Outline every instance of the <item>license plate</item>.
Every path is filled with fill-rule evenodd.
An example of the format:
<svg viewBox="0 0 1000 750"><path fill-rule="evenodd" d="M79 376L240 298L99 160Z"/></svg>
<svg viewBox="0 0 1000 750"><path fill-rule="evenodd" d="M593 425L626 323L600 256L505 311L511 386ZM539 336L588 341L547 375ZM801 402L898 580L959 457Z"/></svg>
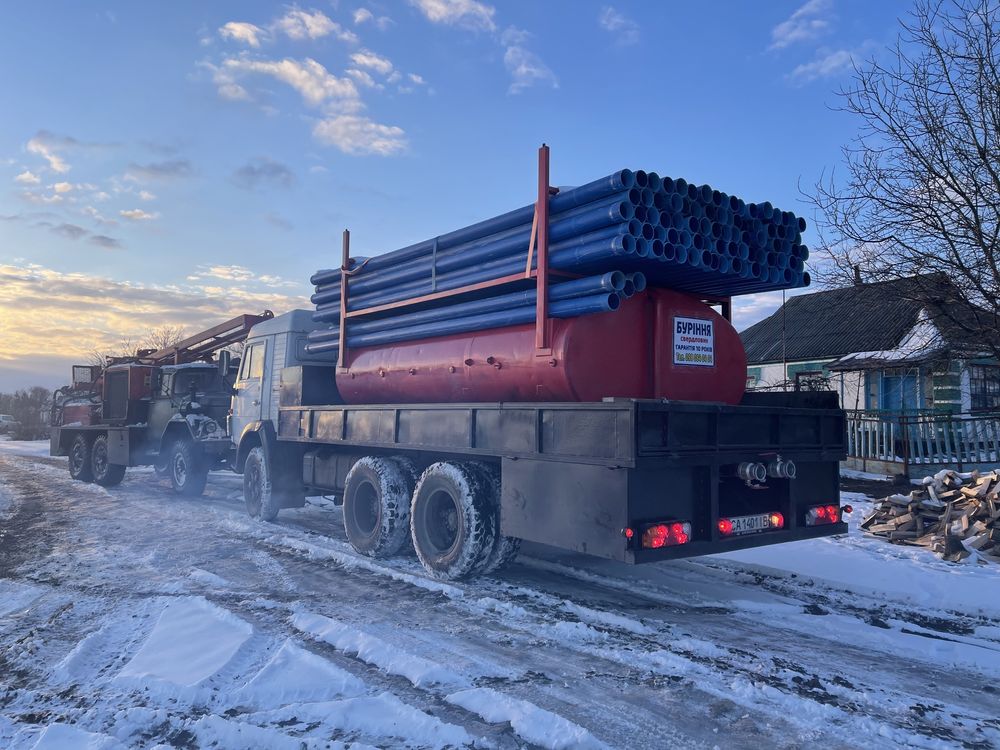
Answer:
<svg viewBox="0 0 1000 750"><path fill-rule="evenodd" d="M770 518L770 514L761 514L739 517L734 517L729 519L732 524L732 534L735 535L755 533L765 531L771 527Z"/></svg>

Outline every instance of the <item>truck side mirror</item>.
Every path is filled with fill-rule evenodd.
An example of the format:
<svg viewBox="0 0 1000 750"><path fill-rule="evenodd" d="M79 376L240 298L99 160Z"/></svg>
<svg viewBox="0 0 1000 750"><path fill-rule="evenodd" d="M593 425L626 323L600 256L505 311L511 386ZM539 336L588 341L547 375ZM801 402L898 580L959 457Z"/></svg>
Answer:
<svg viewBox="0 0 1000 750"><path fill-rule="evenodd" d="M232 354L229 350L224 350L218 353L218 367L219 373L222 378L227 378L231 364Z"/></svg>

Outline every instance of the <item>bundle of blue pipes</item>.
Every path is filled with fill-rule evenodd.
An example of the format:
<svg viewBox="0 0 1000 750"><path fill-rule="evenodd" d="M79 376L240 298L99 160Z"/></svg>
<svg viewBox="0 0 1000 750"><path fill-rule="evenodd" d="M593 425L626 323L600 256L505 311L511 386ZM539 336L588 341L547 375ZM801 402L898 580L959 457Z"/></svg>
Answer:
<svg viewBox="0 0 1000 750"><path fill-rule="evenodd" d="M711 188L641 170L623 169L579 187L563 189L549 199L549 267L581 278L549 284L549 312L554 317L568 317L616 310L624 299L650 284L710 297L730 297L743 294L808 286L810 279L803 265L810 255L801 237L806 221L767 202L754 204ZM526 271L535 203L490 219L398 250L369 258L352 258L346 308L351 312L457 289ZM414 312L389 312L348 322L346 342L349 347L364 347L534 322L535 290L526 290L459 302L447 296ZM306 350L312 353L335 351L339 345L341 270L321 270L312 275L314 319L331 325L310 334ZM538 254L532 253L533 268Z"/></svg>

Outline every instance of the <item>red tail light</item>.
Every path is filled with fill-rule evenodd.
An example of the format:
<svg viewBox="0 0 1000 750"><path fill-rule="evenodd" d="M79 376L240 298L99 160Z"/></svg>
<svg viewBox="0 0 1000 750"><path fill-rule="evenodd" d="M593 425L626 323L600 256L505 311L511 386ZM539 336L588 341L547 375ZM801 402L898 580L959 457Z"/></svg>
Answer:
<svg viewBox="0 0 1000 750"><path fill-rule="evenodd" d="M807 526L811 526L837 523L840 519L840 509L838 505L813 506L807 510L805 521Z"/></svg>
<svg viewBox="0 0 1000 750"><path fill-rule="evenodd" d="M770 514L770 522L771 528L778 529L784 528L785 520L783 514L777 512Z"/></svg>
<svg viewBox="0 0 1000 750"><path fill-rule="evenodd" d="M674 546L689 543L691 534L691 524L686 522L674 522L670 523L662 523L650 525L645 528L642 535L642 548L661 548L667 546Z"/></svg>
<svg viewBox="0 0 1000 750"><path fill-rule="evenodd" d="M717 527L721 535L726 536L732 534L733 528L732 522L729 519L723 518L718 521Z"/></svg>

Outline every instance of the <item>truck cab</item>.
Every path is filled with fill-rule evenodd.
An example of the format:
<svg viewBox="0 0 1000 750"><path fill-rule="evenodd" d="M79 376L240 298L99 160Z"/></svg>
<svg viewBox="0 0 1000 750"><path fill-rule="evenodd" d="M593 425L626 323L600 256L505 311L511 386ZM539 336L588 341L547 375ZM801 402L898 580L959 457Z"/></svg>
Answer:
<svg viewBox="0 0 1000 750"><path fill-rule="evenodd" d="M268 448L274 439L278 418L281 372L284 368L302 364L323 364L328 366L336 364L336 354L310 354L306 352L307 334L321 326L313 321L311 310L294 310L255 325L248 335L233 393L230 421L228 426L233 442L237 447L236 470L241 473L249 453L254 447ZM331 376L330 388L333 393L336 387Z"/></svg>

